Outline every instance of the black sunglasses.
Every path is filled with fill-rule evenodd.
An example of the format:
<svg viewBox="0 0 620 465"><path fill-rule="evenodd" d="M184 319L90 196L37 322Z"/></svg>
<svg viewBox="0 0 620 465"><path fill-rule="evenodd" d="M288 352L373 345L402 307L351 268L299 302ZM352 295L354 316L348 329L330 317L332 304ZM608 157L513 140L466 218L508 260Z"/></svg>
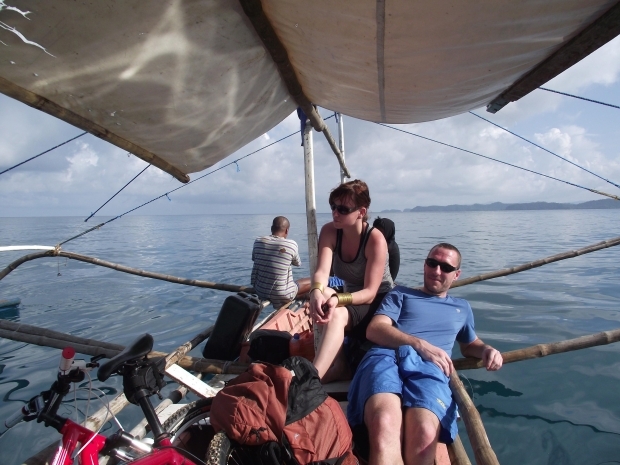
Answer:
<svg viewBox="0 0 620 465"><path fill-rule="evenodd" d="M436 268L438 265L443 273L450 273L455 271L459 269L458 268L451 265L449 263L441 262L435 259L431 258L426 258L425 261L426 265L430 268Z"/></svg>
<svg viewBox="0 0 620 465"><path fill-rule="evenodd" d="M338 211L339 214L343 215L347 215L359 209L359 207L354 207L350 208L343 205L338 205L331 203L330 202L330 207L332 211Z"/></svg>

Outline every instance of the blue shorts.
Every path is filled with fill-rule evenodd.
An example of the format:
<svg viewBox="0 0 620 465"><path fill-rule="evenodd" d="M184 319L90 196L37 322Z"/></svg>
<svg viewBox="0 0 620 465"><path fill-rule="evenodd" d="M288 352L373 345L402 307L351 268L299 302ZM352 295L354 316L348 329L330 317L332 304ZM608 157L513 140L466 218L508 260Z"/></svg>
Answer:
<svg viewBox="0 0 620 465"><path fill-rule="evenodd" d="M411 346L402 346L397 349L377 347L370 349L362 360L351 383L349 391L347 416L351 427L363 423L365 402L373 395L380 393L393 393L400 396L403 408L424 408L432 412L438 417L441 427L439 442L451 444L459 431L456 424L457 407L448 384L449 379L438 366L431 362L424 361Z"/></svg>

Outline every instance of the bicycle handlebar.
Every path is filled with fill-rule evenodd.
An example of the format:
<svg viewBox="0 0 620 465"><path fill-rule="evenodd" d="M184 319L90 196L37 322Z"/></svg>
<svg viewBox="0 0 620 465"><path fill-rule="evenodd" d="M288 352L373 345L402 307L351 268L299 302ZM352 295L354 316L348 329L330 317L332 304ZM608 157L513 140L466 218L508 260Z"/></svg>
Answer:
<svg viewBox="0 0 620 465"><path fill-rule="evenodd" d="M59 374L66 374L71 369L74 359L76 351L71 347L67 347L63 349L61 354L59 366Z"/></svg>
<svg viewBox="0 0 620 465"><path fill-rule="evenodd" d="M13 427L24 419L28 414L28 412L23 412L26 408L26 406L25 406L5 420L4 425L7 429L9 429Z"/></svg>

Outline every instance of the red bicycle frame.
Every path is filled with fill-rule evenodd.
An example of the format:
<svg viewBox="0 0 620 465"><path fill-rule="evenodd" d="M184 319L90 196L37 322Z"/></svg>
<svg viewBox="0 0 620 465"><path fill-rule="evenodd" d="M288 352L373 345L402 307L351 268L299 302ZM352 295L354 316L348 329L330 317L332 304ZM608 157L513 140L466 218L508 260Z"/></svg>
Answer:
<svg viewBox="0 0 620 465"><path fill-rule="evenodd" d="M86 447L81 450L79 454L79 465L98 465L99 461L98 457L106 442L106 437L92 431L68 419L60 431L63 436L62 443L57 450L51 465L73 465L74 461L72 457L75 450L79 444L84 444L90 440ZM164 438L159 442L158 447L153 449L152 452L131 462L133 465L196 465L196 464L173 448L170 439ZM91 441L94 434L95 436Z"/></svg>
<svg viewBox="0 0 620 465"><path fill-rule="evenodd" d="M79 463L82 465L99 465L98 455L105 445L106 437L92 431L68 419L67 419L61 430L62 438L62 443L56 453L51 465L73 465L74 462L72 456L78 444L84 444L88 441L95 435L95 436L79 454Z"/></svg>
<svg viewBox="0 0 620 465"><path fill-rule="evenodd" d="M141 407L155 439L155 446L151 448L122 430L108 438L57 414L63 398L68 392L71 384L84 380L84 373L100 365L95 362L103 356L97 356L87 363L82 360L74 360L75 350L66 347L62 352L57 379L48 391L44 391L31 399L17 412L5 421L5 426L10 429L22 420L29 421L36 419L61 433L62 440L54 455L51 465L73 465L76 448L80 446L77 462L81 465L99 465L99 456L102 451L106 454L112 452L120 458L137 465L196 465L189 453L182 453L173 446L168 435L164 430L149 399L151 395L158 393L165 384L162 379L163 359L151 361L146 358L146 354L152 350L153 337L146 333L101 367L98 373L98 380L104 381L115 372L123 375L123 385L129 401ZM122 448L126 447L142 455L132 460L132 455L126 455Z"/></svg>

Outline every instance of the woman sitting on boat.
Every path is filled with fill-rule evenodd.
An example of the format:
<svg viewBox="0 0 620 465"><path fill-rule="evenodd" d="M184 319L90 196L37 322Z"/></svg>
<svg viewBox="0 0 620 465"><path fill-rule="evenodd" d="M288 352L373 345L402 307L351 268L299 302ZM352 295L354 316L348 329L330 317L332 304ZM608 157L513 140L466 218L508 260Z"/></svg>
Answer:
<svg viewBox="0 0 620 465"><path fill-rule="evenodd" d="M340 185L330 193L329 202L332 212L333 221L323 226L320 233L318 261L310 294L310 309L315 322L325 326L323 337L314 360L314 364L323 382L349 378L351 374L342 349L345 333L358 340L365 340L365 329L384 295L395 286L390 275L386 241L382 233L368 224L368 209L371 202L368 187L364 181L355 180ZM344 280L344 294L336 295L335 291L327 286L332 261L334 274Z"/></svg>

